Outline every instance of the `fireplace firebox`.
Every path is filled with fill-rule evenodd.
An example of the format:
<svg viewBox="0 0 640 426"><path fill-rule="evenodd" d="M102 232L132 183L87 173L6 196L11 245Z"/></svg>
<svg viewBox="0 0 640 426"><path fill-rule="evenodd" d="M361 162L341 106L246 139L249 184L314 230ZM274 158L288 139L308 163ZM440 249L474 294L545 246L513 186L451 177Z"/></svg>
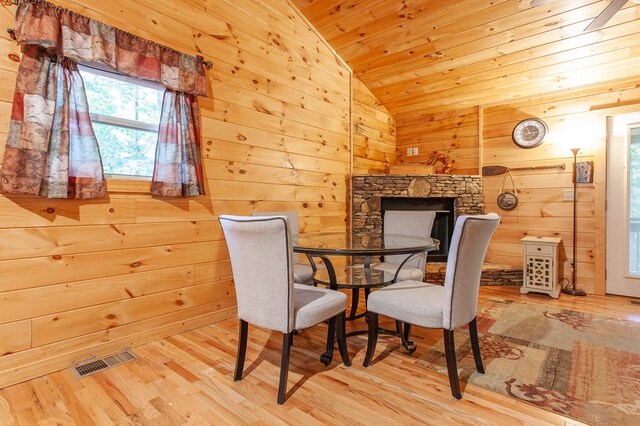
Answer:
<svg viewBox="0 0 640 426"><path fill-rule="evenodd" d="M430 211L435 211L436 214L432 230L431 237L440 240L440 245L439 250L430 252L428 257L430 262L446 262L449 249L449 245L453 232L455 217L455 198L444 197L440 198L411 198L389 197L381 197L381 216L384 218L384 212L389 210ZM384 220L383 221L383 230L384 228Z"/></svg>

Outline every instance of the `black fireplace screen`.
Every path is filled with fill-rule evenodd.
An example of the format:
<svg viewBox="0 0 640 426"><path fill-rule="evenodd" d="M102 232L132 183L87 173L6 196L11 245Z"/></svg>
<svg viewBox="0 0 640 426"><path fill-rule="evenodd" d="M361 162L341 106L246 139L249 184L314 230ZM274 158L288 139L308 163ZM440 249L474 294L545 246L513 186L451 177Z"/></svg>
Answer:
<svg viewBox="0 0 640 426"><path fill-rule="evenodd" d="M436 215L432 231L431 237L440 240L440 247L438 251L428 253L428 262L446 262L455 222L455 198L438 197L436 198L415 198L393 197L381 197L381 211L383 219L384 217L384 212L388 210L435 211Z"/></svg>

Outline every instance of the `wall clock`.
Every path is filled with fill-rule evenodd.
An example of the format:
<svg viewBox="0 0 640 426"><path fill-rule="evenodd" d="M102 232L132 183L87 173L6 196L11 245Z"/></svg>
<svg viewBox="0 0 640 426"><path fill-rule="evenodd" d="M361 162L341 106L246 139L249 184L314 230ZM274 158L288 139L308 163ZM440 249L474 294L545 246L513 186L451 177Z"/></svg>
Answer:
<svg viewBox="0 0 640 426"><path fill-rule="evenodd" d="M533 148L538 146L543 143L543 141L548 132L548 128L546 124L543 120L536 118L529 118L531 119L526 119L518 123L513 130L512 137L515 144L522 148Z"/></svg>

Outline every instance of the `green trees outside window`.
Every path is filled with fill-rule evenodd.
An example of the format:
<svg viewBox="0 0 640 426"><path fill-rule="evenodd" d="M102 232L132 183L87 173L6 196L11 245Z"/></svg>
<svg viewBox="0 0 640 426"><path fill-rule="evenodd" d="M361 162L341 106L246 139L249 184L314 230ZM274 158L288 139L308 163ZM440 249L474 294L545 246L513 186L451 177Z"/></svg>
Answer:
<svg viewBox="0 0 640 426"><path fill-rule="evenodd" d="M153 84L84 67L80 67L86 88L93 127L100 146L105 175L124 175L144 177L152 177L153 171L157 134L164 89Z"/></svg>

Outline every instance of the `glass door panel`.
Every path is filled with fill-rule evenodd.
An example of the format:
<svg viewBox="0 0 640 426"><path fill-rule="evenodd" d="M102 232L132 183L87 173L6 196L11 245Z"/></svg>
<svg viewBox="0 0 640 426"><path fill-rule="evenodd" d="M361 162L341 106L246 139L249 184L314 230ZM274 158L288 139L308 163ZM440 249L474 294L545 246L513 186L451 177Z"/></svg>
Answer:
<svg viewBox="0 0 640 426"><path fill-rule="evenodd" d="M629 205L628 213L628 267L627 274L635 276L640 276L640 127L629 126L629 153L628 182Z"/></svg>

